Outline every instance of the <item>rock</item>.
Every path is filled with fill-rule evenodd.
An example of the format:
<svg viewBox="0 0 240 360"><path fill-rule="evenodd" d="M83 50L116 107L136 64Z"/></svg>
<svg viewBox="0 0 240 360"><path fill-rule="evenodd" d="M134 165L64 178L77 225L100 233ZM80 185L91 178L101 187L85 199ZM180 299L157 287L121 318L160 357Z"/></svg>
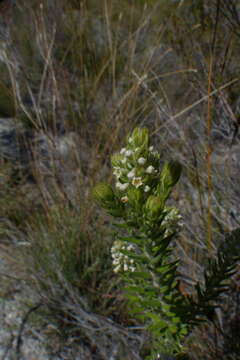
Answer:
<svg viewBox="0 0 240 360"><path fill-rule="evenodd" d="M43 132L35 131L32 129L26 130L22 124L14 118L0 118L0 160L7 161L11 168L10 173L10 181L17 183L22 179L28 183L37 183L41 186L41 190L48 194L50 203L53 195L60 191L69 202L76 198L76 193L79 187L79 176L83 176L84 172L90 167L89 156L89 148L84 140L74 132L53 134L49 131ZM3 176L1 181L5 181Z"/></svg>
<svg viewBox="0 0 240 360"><path fill-rule="evenodd" d="M1 83L0 84L0 116L3 117L11 117L15 115L15 109L14 98L11 89L6 86L5 84ZM1 71L3 69L1 68L0 68Z"/></svg>
<svg viewBox="0 0 240 360"><path fill-rule="evenodd" d="M0 118L0 158L3 158L9 160L15 161L19 161L20 159L20 149L19 144L17 140L17 134L22 131L22 127L19 123L18 124L16 119L12 118Z"/></svg>

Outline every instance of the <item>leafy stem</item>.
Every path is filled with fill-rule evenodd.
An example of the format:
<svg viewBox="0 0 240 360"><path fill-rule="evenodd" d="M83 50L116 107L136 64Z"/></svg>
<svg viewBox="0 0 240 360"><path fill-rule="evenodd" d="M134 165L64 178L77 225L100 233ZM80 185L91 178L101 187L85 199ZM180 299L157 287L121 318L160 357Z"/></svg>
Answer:
<svg viewBox="0 0 240 360"><path fill-rule="evenodd" d="M185 295L179 289L178 259L174 259L172 241L177 239L180 228L181 216L176 208L167 206L167 201L173 188L179 180L181 172L181 165L174 161L165 163L161 170L159 166L159 155L150 144L148 130L137 128L127 138L126 147L121 149L119 153L112 155L113 174L116 178L115 188L103 183L96 186L94 190L94 196L97 202L110 214L124 222L115 224L117 228L124 232L124 236L119 235L112 248L113 266L115 272L119 273L126 285L125 292L132 314L145 324L152 335L152 345L149 359L154 359L158 353L163 352L171 354L182 354L182 344L185 337L193 327L204 321L212 319L218 297L226 290L229 277L234 274L239 257L235 256L239 241L239 232L229 238L225 245L220 246L217 257L209 260L204 275L204 284L197 282L190 293Z"/></svg>

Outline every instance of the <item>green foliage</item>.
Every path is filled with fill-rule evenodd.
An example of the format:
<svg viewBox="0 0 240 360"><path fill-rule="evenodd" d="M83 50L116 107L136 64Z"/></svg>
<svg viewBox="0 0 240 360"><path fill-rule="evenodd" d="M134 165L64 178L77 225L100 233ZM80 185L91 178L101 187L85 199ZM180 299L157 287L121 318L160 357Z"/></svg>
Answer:
<svg viewBox="0 0 240 360"><path fill-rule="evenodd" d="M111 202L114 198L117 210L121 209L122 218L126 220L126 226L129 236L120 236L119 240L128 246L122 246L121 252L124 256L122 276L126 284L125 292L129 302L131 311L138 319L147 324L149 331L153 334L151 358L155 356L159 350L169 352L171 347L173 353L180 351L182 338L187 334L187 326L177 312L178 305L183 303L184 299L178 289L177 274L177 262L172 259L172 250L170 243L176 234L177 225L170 230L170 219L178 220L177 212L173 212L173 208L168 208L165 203L172 188L179 179L181 168L179 164L173 163L165 164L163 171L159 172L159 155L149 144L149 137L147 129L136 128L127 139L127 146L112 157L112 163L117 180L116 184L115 199L110 188L101 184L95 188L94 195L99 194L99 188L104 189L98 197L110 214L112 210L112 202L109 209L105 205L109 200L111 191ZM120 265L115 258L116 270Z"/></svg>
<svg viewBox="0 0 240 360"><path fill-rule="evenodd" d="M217 259L210 259L204 274L205 284L196 283L193 294L184 296L179 289L178 259L174 260L172 242L176 239L179 229L178 223L180 218L177 209L168 207L166 202L173 188L179 180L181 172L181 165L175 162L165 163L161 172L158 167L159 155L149 143L149 137L147 129L136 128L131 135L127 137L127 144L120 152L112 156L113 173L116 178L115 191L108 184L100 184L95 187L94 194L97 201L112 215L121 216L125 223L115 224L119 228L129 234L123 236L117 235L118 239L112 248L113 266L115 272L119 272L125 284L124 292L128 300L130 312L147 326L152 335L151 351L147 359L155 359L158 353L177 354L183 358L182 347L185 336L191 331L192 327L212 318L218 296L226 290L226 280L235 272L236 262L239 256L235 256L236 246L236 239L230 238L228 245L232 251L223 250L220 246Z"/></svg>
<svg viewBox="0 0 240 360"><path fill-rule="evenodd" d="M229 279L236 273L237 269L236 267L237 263L240 259L239 249L240 237L240 230L238 229L226 236L224 243L219 246L216 258L212 258L208 259L208 263L204 272L204 288L198 282L195 286L196 294L196 299L189 297L185 300L189 302L191 312L185 313L189 323L195 324L204 319L213 320L214 311L217 306L216 301L222 293L228 292Z"/></svg>

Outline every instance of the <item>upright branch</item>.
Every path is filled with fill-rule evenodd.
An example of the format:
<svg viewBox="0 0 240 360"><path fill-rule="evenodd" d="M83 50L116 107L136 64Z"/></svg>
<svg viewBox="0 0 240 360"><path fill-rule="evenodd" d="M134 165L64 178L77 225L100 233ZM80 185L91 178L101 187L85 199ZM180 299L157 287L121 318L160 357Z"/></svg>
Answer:
<svg viewBox="0 0 240 360"><path fill-rule="evenodd" d="M181 165L174 161L166 162L160 170L160 155L150 143L148 130L144 128L137 128L127 137L126 146L112 156L111 161L115 178L114 189L110 184L100 183L95 187L93 192L95 200L110 214L120 220L114 225L120 230L111 250L114 271L120 274L125 285L124 291L128 300L131 313L146 325L152 336L152 341L149 359L155 359L160 352L171 354L180 354L182 350L182 344L185 337L194 326L209 318L215 307L214 301L226 288L225 280L232 274L235 268L235 260L220 249L218 254L218 258L210 260L205 273L205 284L196 283L193 294L183 295L179 288L178 273L177 269L179 260L173 257L173 243L177 238L181 225L181 217L177 208L168 206L167 201L181 174Z"/></svg>

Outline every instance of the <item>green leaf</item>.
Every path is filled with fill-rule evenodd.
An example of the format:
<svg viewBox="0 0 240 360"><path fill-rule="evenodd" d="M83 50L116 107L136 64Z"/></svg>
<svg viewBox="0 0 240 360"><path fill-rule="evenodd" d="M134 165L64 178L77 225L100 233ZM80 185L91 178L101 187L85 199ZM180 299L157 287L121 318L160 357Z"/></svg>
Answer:
<svg viewBox="0 0 240 360"><path fill-rule="evenodd" d="M118 239L124 242L138 244L141 242L142 242L143 239L140 237L132 237L128 236L122 237L121 236L117 238L120 238Z"/></svg>
<svg viewBox="0 0 240 360"><path fill-rule="evenodd" d="M139 287L139 286L134 285L132 286L128 286L126 287L126 291L130 292L131 294L133 293L137 293L141 294L144 290L143 287Z"/></svg>
<svg viewBox="0 0 240 360"><path fill-rule="evenodd" d="M151 279L151 275L149 273L141 271L135 271L131 273L131 276L134 280L134 278L144 279L148 280Z"/></svg>

